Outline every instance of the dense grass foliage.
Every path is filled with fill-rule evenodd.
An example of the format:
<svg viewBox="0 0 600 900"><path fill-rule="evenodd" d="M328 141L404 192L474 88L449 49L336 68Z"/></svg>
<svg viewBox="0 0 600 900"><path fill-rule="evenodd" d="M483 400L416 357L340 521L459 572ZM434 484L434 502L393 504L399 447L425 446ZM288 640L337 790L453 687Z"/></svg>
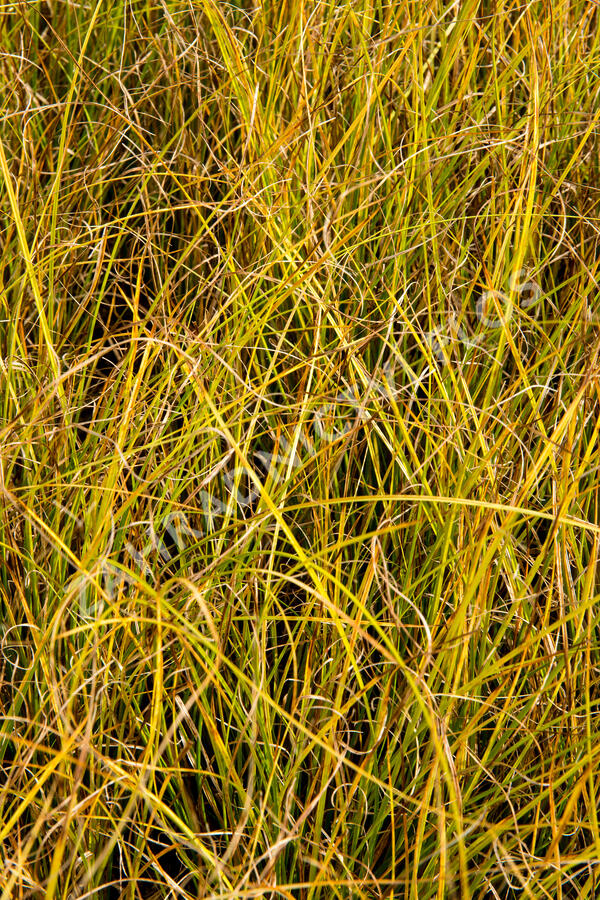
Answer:
<svg viewBox="0 0 600 900"><path fill-rule="evenodd" d="M16 0L0 9L0 673L0 900L385 899L594 898L600 893L600 516L600 229L600 23L597 3L587 1L425 3L408 0Z"/></svg>

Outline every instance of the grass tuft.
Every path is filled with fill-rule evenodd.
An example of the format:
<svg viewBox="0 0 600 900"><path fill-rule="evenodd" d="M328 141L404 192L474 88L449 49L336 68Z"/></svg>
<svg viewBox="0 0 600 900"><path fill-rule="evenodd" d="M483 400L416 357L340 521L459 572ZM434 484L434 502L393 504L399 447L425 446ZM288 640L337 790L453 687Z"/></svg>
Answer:
<svg viewBox="0 0 600 900"><path fill-rule="evenodd" d="M0 798L0 900L251 900L448 900L594 898L599 894L600 662L600 326L599 287L600 33L597 4L580 1L446 4L357 0L224 3L220 0L18 0L0 9Z"/></svg>

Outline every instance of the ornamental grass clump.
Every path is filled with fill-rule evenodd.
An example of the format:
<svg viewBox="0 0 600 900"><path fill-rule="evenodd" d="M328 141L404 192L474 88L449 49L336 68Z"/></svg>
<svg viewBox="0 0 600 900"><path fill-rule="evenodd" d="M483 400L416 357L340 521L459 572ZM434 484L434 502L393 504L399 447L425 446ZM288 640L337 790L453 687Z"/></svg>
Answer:
<svg viewBox="0 0 600 900"><path fill-rule="evenodd" d="M595 898L598 894L600 739L600 381L600 154L600 31L596 3L425 3L354 0L225 3L220 0L17 0L1 9L0 99L0 900L251 900L442 900Z"/></svg>

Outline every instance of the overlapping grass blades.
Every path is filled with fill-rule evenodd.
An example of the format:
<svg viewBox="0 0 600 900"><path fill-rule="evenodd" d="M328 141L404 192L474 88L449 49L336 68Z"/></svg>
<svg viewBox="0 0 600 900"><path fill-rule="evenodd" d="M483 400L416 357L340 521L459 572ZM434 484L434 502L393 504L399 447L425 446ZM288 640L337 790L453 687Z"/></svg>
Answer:
<svg viewBox="0 0 600 900"><path fill-rule="evenodd" d="M1 9L0 554L1 661L0 830L2 900L253 898L593 898L598 894L599 660L599 399L598 217L600 97L598 9L594 3L269 2L20 0Z"/></svg>

